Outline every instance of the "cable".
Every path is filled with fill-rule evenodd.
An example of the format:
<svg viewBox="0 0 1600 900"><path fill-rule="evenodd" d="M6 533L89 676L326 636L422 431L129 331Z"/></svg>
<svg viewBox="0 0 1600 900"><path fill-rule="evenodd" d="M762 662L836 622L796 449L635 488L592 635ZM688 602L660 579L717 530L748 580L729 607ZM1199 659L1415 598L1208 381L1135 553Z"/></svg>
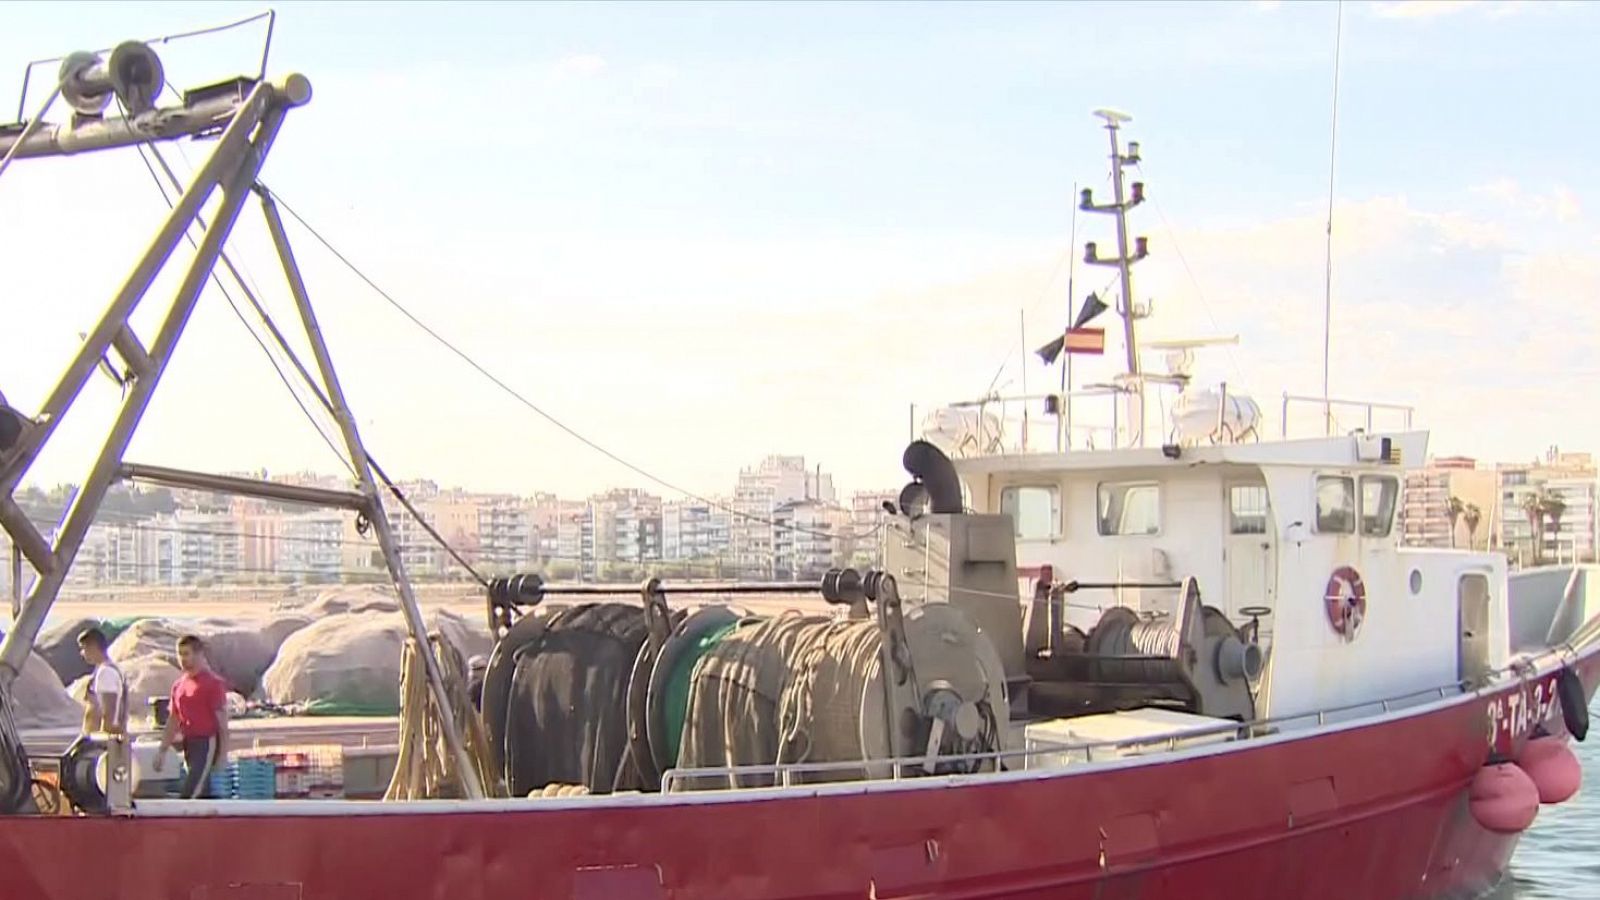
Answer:
<svg viewBox="0 0 1600 900"><path fill-rule="evenodd" d="M352 475L358 475L351 462L324 429L323 425L310 410L266 343L249 323L213 269L210 275L240 322L261 350L295 403L322 440ZM393 494L421 525L457 563L484 587L489 587L489 581L440 535L369 456L366 462L377 472ZM309 384L310 376L246 282L238 269L224 253L223 262L281 348ZM144 152L145 144L139 144L136 148L168 206L172 208L174 203ZM181 189L175 174L153 143L147 141L152 153L175 188ZM326 411L333 413L331 404L323 392L315 391ZM192 246L198 247L191 233L186 230L185 235ZM196 217L203 230L206 225Z"/></svg>
<svg viewBox="0 0 1600 900"><path fill-rule="evenodd" d="M1162 224L1164 231L1187 275L1194 289L1202 310L1213 328L1219 333L1223 331L1206 297L1203 289L1177 239L1176 232L1166 215L1159 201L1147 194L1146 199L1150 201ZM1231 346L1224 345L1224 349L1235 372L1242 378L1247 377ZM1134 162L1134 167L1142 177L1150 178L1141 161Z"/></svg>
<svg viewBox="0 0 1600 900"><path fill-rule="evenodd" d="M396 498L423 529L439 543L454 560L485 588L489 588L489 581L459 554L411 503L397 485L384 473L379 465L369 456L366 462L387 486Z"/></svg>
<svg viewBox="0 0 1600 900"><path fill-rule="evenodd" d="M214 269L208 274L241 324L260 349L297 406L323 441L346 468L354 474L351 464L304 402L269 347L251 325ZM147 144L176 190L182 190L175 174L152 142L148 140L134 146L168 208L175 207L175 201L168 195L165 185L144 150ZM264 309L245 284L226 254L222 254L223 261L262 318L269 321ZM185 237L192 248L198 250L198 244L190 230L185 229ZM197 215L196 220L203 231L207 226Z"/></svg>
<svg viewBox="0 0 1600 900"><path fill-rule="evenodd" d="M1029 313L1036 311L1074 252L1074 247L1070 243L1059 256L1049 276L1044 283L1034 301L1028 308ZM985 393L994 391L995 385L1009 363L1016 349L1015 345L1011 345L992 379ZM1022 364L1026 365L1025 357Z"/></svg>
<svg viewBox="0 0 1600 900"><path fill-rule="evenodd" d="M266 344L249 324L213 271L212 276L237 316L267 357L284 386L318 434L352 475L359 476L354 467L323 429L322 425L310 411ZM369 453L367 463L392 494L430 536L475 580L486 588L490 582L431 525ZM225 254L224 263L284 353L306 382L312 386L317 398L328 413L334 413L330 398L315 386L308 372L283 335L273 324L270 317L245 281L239 270ZM178 179L153 143L150 149L174 186L178 186ZM146 158L145 163L170 208L173 203ZM291 208L291 215L304 224ZM143 145L138 147L143 158Z"/></svg>
<svg viewBox="0 0 1600 900"><path fill-rule="evenodd" d="M542 408L494 374L422 320L377 284L309 223L280 195L263 184L258 184L259 188L271 197L302 227L340 262L391 306L418 328L503 392L531 411L585 446L640 476L668 490L718 509L744 520L787 531L832 539L847 536L803 528L741 511L683 488L640 467L589 438ZM873 531L856 537L866 537L877 531Z"/></svg>

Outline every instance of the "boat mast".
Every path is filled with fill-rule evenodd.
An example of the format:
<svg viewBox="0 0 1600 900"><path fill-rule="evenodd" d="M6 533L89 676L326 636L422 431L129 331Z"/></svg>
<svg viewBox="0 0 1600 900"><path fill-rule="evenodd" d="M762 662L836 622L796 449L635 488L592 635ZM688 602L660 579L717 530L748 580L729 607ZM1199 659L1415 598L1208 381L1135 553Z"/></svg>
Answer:
<svg viewBox="0 0 1600 900"><path fill-rule="evenodd" d="M1088 212L1111 213L1115 219L1118 256L1114 258L1099 257L1095 242L1086 243L1084 262L1091 265L1110 266L1118 268L1121 296L1117 311L1123 317L1127 372L1132 380L1132 388L1137 394L1137 402L1132 404L1142 417L1144 388L1140 368L1135 323L1138 313L1135 306L1132 281L1132 265L1148 256L1147 238L1141 236L1136 239L1134 252L1130 255L1128 246L1127 211L1144 201L1144 182L1133 182L1130 192L1125 192L1123 168L1124 164L1137 164L1140 159L1138 142L1129 142L1127 154L1123 154L1119 139L1120 123L1131 121L1131 116L1113 109L1098 109L1093 114L1105 121L1110 141L1114 203L1099 205L1094 203L1091 189L1085 188L1081 193L1080 209ZM1143 423L1141 418L1139 433L1142 437Z"/></svg>

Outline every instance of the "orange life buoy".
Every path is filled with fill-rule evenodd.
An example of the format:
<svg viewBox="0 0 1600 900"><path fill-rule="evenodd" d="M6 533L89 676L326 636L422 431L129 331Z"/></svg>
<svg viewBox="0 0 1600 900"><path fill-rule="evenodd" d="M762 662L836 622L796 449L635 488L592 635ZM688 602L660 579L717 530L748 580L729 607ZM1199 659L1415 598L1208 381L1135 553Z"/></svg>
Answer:
<svg viewBox="0 0 1600 900"><path fill-rule="evenodd" d="M1341 566L1332 573L1327 584L1325 595L1326 610L1331 627L1348 642L1354 640L1364 620L1367 607L1365 587L1360 575L1353 567Z"/></svg>

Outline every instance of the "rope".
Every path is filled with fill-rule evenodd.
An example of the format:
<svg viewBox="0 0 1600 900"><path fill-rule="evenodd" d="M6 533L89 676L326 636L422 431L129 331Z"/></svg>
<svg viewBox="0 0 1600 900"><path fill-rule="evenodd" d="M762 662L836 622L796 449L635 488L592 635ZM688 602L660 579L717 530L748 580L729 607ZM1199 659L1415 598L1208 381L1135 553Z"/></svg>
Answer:
<svg viewBox="0 0 1600 900"><path fill-rule="evenodd" d="M726 513L735 518L789 532L827 539L857 540L873 536L882 528L881 524L868 531L859 533L844 529L837 533L806 528L740 510L730 505L696 493L654 474L595 441L546 410L491 371L415 314L379 285L308 222L276 192L258 182L258 189L265 193L346 268L414 326L514 401L586 447L658 486Z"/></svg>
<svg viewBox="0 0 1600 900"><path fill-rule="evenodd" d="M271 350L247 319L218 274L213 271L210 277L240 322L260 348L300 411L343 466L354 476L359 477L351 461L324 429L323 425L311 411ZM331 401L316 384L311 375L249 286L239 268L224 251L220 259L281 350L300 375L324 410L331 415L335 414ZM489 581L457 551L422 515L368 452L366 462L376 476L435 542L480 585L487 588ZM177 202L167 194L166 186L145 154L146 144L175 190L182 194L183 188L176 175L152 140L135 147L169 209ZM193 248L199 249L192 233L186 230L185 237ZM202 232L207 226L203 219L196 218Z"/></svg>
<svg viewBox="0 0 1600 900"><path fill-rule="evenodd" d="M455 758L447 747L437 704L429 689L425 668L414 638L407 641L402 664L400 750L392 780L384 796L384 800L458 799L466 796ZM442 634L435 632L428 637L454 717L457 731L463 738L466 750L488 797L506 797L505 788L495 769L487 737L469 696L466 664L460 652Z"/></svg>
<svg viewBox="0 0 1600 900"><path fill-rule="evenodd" d="M879 668L882 639L876 623L870 620L840 620L812 629L802 644L782 696L779 718L781 737L777 763L863 759L868 755L862 744L859 714L864 696ZM838 773L847 778L852 773Z"/></svg>
<svg viewBox="0 0 1600 900"><path fill-rule="evenodd" d="M680 746L679 765L691 767L845 761L864 759L859 717L863 697L877 672L881 640L875 623L869 620L842 620L790 612L738 626L697 664ZM731 787L763 786L772 783L772 775L729 776Z"/></svg>

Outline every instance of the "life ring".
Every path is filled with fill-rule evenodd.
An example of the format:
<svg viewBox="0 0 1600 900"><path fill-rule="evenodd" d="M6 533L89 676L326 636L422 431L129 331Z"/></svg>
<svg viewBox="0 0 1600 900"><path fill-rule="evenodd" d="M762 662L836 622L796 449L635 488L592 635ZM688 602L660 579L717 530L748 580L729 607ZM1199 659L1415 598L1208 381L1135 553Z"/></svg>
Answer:
<svg viewBox="0 0 1600 900"><path fill-rule="evenodd" d="M1334 570L1328 581L1325 593L1325 603L1328 619L1333 630L1347 641L1354 641L1363 623L1367 607L1366 592L1361 576L1353 567L1342 566Z"/></svg>

